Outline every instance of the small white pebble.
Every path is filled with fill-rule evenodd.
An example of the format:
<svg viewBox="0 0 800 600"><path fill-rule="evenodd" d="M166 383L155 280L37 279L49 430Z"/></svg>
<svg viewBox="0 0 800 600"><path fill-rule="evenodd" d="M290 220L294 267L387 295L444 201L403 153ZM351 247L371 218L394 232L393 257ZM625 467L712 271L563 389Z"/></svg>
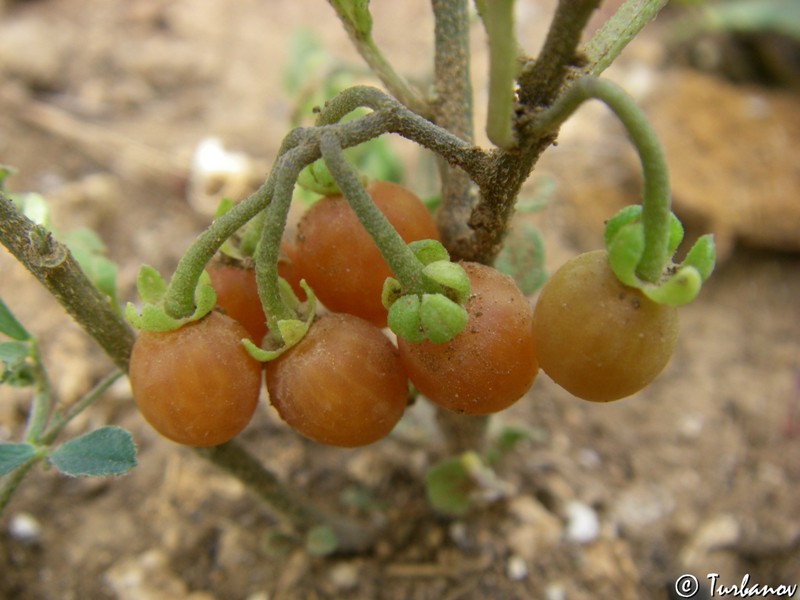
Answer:
<svg viewBox="0 0 800 600"><path fill-rule="evenodd" d="M27 543L35 543L39 541L41 537L41 526L37 519L28 513L19 513L11 517L8 527L9 534L15 539Z"/></svg>
<svg viewBox="0 0 800 600"><path fill-rule="evenodd" d="M331 582L337 590L342 591L351 590L357 587L359 580L359 571L358 567L350 563L341 563L334 566L329 573L329 577Z"/></svg>
<svg viewBox="0 0 800 600"><path fill-rule="evenodd" d="M595 511L589 505L574 501L567 505L566 510L568 522L567 524L566 537L569 541L581 544L589 543L597 538L599 534L600 526L598 517Z"/></svg>
<svg viewBox="0 0 800 600"><path fill-rule="evenodd" d="M519 581L525 579L528 574L528 570L526 562L520 555L514 554L509 557L506 568L507 576L514 581Z"/></svg>

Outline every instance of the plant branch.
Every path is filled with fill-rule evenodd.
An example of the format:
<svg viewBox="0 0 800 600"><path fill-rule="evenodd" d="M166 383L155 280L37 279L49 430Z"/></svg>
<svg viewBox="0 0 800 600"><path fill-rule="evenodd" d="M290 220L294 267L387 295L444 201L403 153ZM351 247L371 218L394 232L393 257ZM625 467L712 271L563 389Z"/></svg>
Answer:
<svg viewBox="0 0 800 600"><path fill-rule="evenodd" d="M556 130L583 102L591 98L599 99L611 109L624 125L639 155L643 173L642 216L645 247L635 273L642 279L651 282L659 281L669 257L668 250L671 208L670 187L667 165L661 144L643 112L637 107L634 100L617 85L588 75L576 81L558 101L540 115L529 127L529 133L540 135Z"/></svg>
<svg viewBox="0 0 800 600"><path fill-rule="evenodd" d="M560 0L541 51L536 59L525 66L519 78L520 89L519 98L521 103L530 109L550 105L558 95L568 77L570 67L580 67L584 59L578 55L577 49L584 29L593 12L599 4L601 0Z"/></svg>
<svg viewBox="0 0 800 600"><path fill-rule="evenodd" d="M514 0L494 0L485 3L483 17L488 37L490 63L489 68L489 94L486 129L489 139L498 147L507 149L516 146L516 137L512 126L515 100L515 81L517 73L517 45L514 33Z"/></svg>
<svg viewBox="0 0 800 600"><path fill-rule="evenodd" d="M322 136L320 143L322 156L337 185L367 231L373 239L379 250L406 293L421 293L427 291L422 276L423 265L373 202L361 184L357 173L344 156L341 145L333 133Z"/></svg>
<svg viewBox="0 0 800 600"><path fill-rule="evenodd" d="M627 44L650 22L655 18L663 7L667 4L668 0L627 0L594 34L582 47L583 54L588 62L586 69L587 74L600 75L619 55Z"/></svg>
<svg viewBox="0 0 800 600"><path fill-rule="evenodd" d="M134 337L134 333L110 302L89 280L66 247L54 239L50 233L17 211L10 199L0 191L0 241L48 290L67 311L101 347L120 369L127 370L130 351Z"/></svg>
<svg viewBox="0 0 800 600"><path fill-rule="evenodd" d="M365 61L371 70L380 80L391 94L412 111L423 116L430 116L430 105L418 91L411 87L407 80L397 72L375 43L371 34L371 18L367 17L368 23L357 22L344 6L348 3L337 0L328 0L336 12L356 49Z"/></svg>

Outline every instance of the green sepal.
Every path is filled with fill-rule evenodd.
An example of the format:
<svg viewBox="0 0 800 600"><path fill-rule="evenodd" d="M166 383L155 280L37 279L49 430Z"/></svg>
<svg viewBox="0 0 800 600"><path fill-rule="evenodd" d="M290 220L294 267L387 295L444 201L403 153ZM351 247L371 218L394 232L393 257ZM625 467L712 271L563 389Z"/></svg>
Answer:
<svg viewBox="0 0 800 600"><path fill-rule="evenodd" d="M341 193L324 161L320 159L306 166L300 173L297 179L298 185L304 189L324 196L337 195Z"/></svg>
<svg viewBox="0 0 800 600"><path fill-rule="evenodd" d="M645 286L641 287L642 292L650 299L660 304L679 306L687 304L693 300L699 293L703 281L700 273L694 266L684 266L679 268L677 272L661 283L655 286Z"/></svg>
<svg viewBox="0 0 800 600"><path fill-rule="evenodd" d="M383 305L388 311L394 303L401 297L403 292L401 284L395 279L391 277L388 277L384 282L382 290L381 299Z"/></svg>
<svg viewBox="0 0 800 600"><path fill-rule="evenodd" d="M138 295L144 303L155 304L159 303L163 298L167 289L167 283L156 269L148 265L142 265L137 275L136 286Z"/></svg>
<svg viewBox="0 0 800 600"><path fill-rule="evenodd" d="M714 270L716 258L715 243L714 245L713 234L705 234L699 238L688 252L681 266L690 266L695 268L700 275L702 281L706 281Z"/></svg>
<svg viewBox="0 0 800 600"><path fill-rule="evenodd" d="M415 256L424 266L439 261L449 261L450 257L448 251L439 241L430 239L413 241L408 244L409 249L411 249Z"/></svg>
<svg viewBox="0 0 800 600"><path fill-rule="evenodd" d="M413 343L418 343L425 340L425 336L422 330L420 320L420 309L421 301L419 296L415 294L411 294L401 297L394 302L389 309L387 321L388 327L399 337Z"/></svg>
<svg viewBox="0 0 800 600"><path fill-rule="evenodd" d="M462 332L468 321L468 314L463 307L452 300L441 294L423 294L420 305L419 314L420 323L426 338L435 343L443 343L449 341Z"/></svg>
<svg viewBox="0 0 800 600"><path fill-rule="evenodd" d="M137 279L137 289L143 301L140 311L132 302L127 304L124 311L125 319L135 328L139 330L163 332L175 330L188 323L199 320L208 314L216 306L216 295L207 272L203 271L196 286L194 295L195 311L187 317L179 318L172 317L166 313L162 302L166 293L166 284L157 271L151 267L143 265L140 269Z"/></svg>
<svg viewBox="0 0 800 600"><path fill-rule="evenodd" d="M623 284L633 287L639 287L641 283L635 272L644 249L644 232L640 223L632 222L624 225L617 230L614 236L607 245L608 258L611 269L617 277Z"/></svg>
<svg viewBox="0 0 800 600"><path fill-rule="evenodd" d="M429 281L439 285L445 288L447 294L460 304L465 303L469 297L471 289L469 279L463 267L457 263L453 263L448 260L438 260L425 266L422 271L422 275Z"/></svg>
<svg viewBox="0 0 800 600"><path fill-rule="evenodd" d="M287 319L277 320L276 326L284 344L279 348L268 350L261 348L245 337L242 342L247 351L252 357L261 362L267 362L277 358L302 340L314 322L316 314L316 298L312 289L304 279L300 281L300 285L307 295L307 315L305 321L298 319Z"/></svg>
<svg viewBox="0 0 800 600"><path fill-rule="evenodd" d="M606 222L604 232L604 242L606 247L609 247L617 234L624 226L635 223L640 221L642 210L642 206L637 204L626 206L620 210L610 219Z"/></svg>

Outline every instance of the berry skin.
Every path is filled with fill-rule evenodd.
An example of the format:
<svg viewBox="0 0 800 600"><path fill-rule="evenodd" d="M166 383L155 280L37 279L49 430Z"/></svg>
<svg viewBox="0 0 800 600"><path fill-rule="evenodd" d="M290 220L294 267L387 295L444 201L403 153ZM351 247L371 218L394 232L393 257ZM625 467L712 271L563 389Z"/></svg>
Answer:
<svg viewBox="0 0 800 600"><path fill-rule="evenodd" d="M381 301L381 294L384 282L392 273L372 240L343 196L328 196L318 201L308 209L298 224L294 264L297 276L305 278L321 302L332 311L356 315L380 327L386 327L387 312ZM405 242L439 238L433 218L418 197L400 185L383 181L372 181L365 190Z"/></svg>
<svg viewBox="0 0 800 600"><path fill-rule="evenodd" d="M638 290L621 284L611 270L605 250L597 250L573 258L556 271L541 290L534 312L534 331L537 342L537 352L542 369L559 385L577 397L596 402L607 402L628 396L646 387L667 365L673 352L678 332L677 310L673 307L655 303Z"/></svg>
<svg viewBox="0 0 800 600"><path fill-rule="evenodd" d="M437 343L426 341L415 343L399 338L398 345L402 362L412 382L422 394L439 406L457 412L470 415L487 415L504 409L516 402L531 388L538 371L532 324L532 308L513 280L490 267L475 263L462 263L471 283L471 294L465 305L468 315L466 328L449 342Z"/></svg>
<svg viewBox="0 0 800 600"><path fill-rule="evenodd" d="M317 442L340 447L354 447L369 444L386 436L401 418L407 404L408 390L407 378L400 362L397 350L386 336L373 325L355 316L341 313L328 313L318 318L298 344L266 365L266 383L271 402L285 422L299 433Z"/></svg>
<svg viewBox="0 0 800 600"><path fill-rule="evenodd" d="M261 384L261 364L250 356L240 342L248 334L242 325L220 312L213 311L200 320L186 324L178 330L165 332L142 331L135 342L130 360L129 377L135 403L144 417L159 433L175 442L191 446L214 446L230 440L243 430L250 420L257 406Z"/></svg>
<svg viewBox="0 0 800 600"><path fill-rule="evenodd" d="M248 333L249 338L255 345L260 345L268 330L265 317L258 293L254 269L221 262L214 262L207 268L212 284L217 296L217 305L229 316L244 326Z"/></svg>

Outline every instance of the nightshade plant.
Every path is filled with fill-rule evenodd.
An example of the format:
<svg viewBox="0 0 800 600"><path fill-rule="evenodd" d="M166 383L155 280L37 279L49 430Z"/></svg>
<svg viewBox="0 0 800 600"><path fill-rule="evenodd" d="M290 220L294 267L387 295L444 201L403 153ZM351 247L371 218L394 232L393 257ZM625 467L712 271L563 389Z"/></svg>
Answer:
<svg viewBox="0 0 800 600"><path fill-rule="evenodd" d="M478 271L489 270L503 248L520 189L540 156L555 140L560 126L588 99L604 102L622 122L640 156L644 179L641 205L627 208L608 220L603 261L621 286L671 310L694 299L714 267L714 247L710 236L701 237L679 265L671 261L684 232L670 209L669 181L661 147L642 112L619 87L598 77L628 43L661 9L667 0L629 0L583 45L581 35L599 0L560 0L542 48L535 57L525 56L513 34L513 0L475 0L488 40L489 56L487 134L494 147L482 149L473 143L472 83L469 74L469 8L467 0L431 0L435 23L434 90L430 97L396 71L373 40L369 0L329 0L354 44L388 92L364 85L344 89L318 108L315 125L295 128L286 135L268 177L258 190L238 203L229 203L186 251L169 280L144 265L137 279L140 305L129 304L123 314L140 332L138 340L167 340L216 316L217 295L207 271L222 253L245 259L252 266L267 334L241 338L252 360L266 362L267 385L281 414L302 433L321 442L347 446L369 443L388 432L401 414L406 377L414 381L410 356L417 357L432 398L437 377L444 377L438 352L417 353L423 343L451 350L450 364L471 368L457 353L459 337L480 330L469 311L474 304L493 312L494 282L488 290L469 282ZM302 405L314 396L301 388L302 369L353 369L352 384L359 384L358 364L370 358L365 337L374 338L375 326L350 316L317 318L314 288L303 282L304 303L280 276L282 260L303 250L303 241L285 240L287 217L297 183L322 195L341 194L391 271L380 294L389 326L400 339L403 361L394 346L380 341L383 364L360 393L392 399L378 415L360 398L358 417L381 434L327 430L324 418L310 425L302 414L350 409L334 389L326 391L324 404ZM53 294L125 372L135 338L114 304L86 278L67 250L41 226L26 218L4 194L0 200L0 240ZM437 156L442 185L436 220L438 238L406 242L374 200L347 151L391 133L415 142ZM232 436L240 429L238 424L212 445L188 442L197 452L243 481L319 551L364 549L372 543L376 531L360 523L326 514L284 486ZM483 398L442 398L437 413L443 436L457 458L431 471L427 481L430 500L441 510L465 504L443 493L471 480L478 487L492 480L478 453L483 450L487 415L516 401L534 381L538 367L534 342L520 342L529 361L515 368L522 383L496 403L490 385ZM36 454L36 445L5 444L0 448L13 488ZM341 367L327 344L353 344L353 359ZM513 289L520 324L533 322L533 308ZM489 377L503 377L504 359L482 371ZM35 402L31 417L35 433L41 410ZM16 360L14 351L3 354L6 365ZM344 335L335 328L348 326L355 333ZM324 366L319 361L322 346L328 354ZM148 400L147 412L161 410ZM347 265L336 275L349 277ZM440 477L461 482L455 487ZM250 412L253 398L243 403ZM331 422L342 416L331 411ZM148 417L158 429L158 417Z"/></svg>

